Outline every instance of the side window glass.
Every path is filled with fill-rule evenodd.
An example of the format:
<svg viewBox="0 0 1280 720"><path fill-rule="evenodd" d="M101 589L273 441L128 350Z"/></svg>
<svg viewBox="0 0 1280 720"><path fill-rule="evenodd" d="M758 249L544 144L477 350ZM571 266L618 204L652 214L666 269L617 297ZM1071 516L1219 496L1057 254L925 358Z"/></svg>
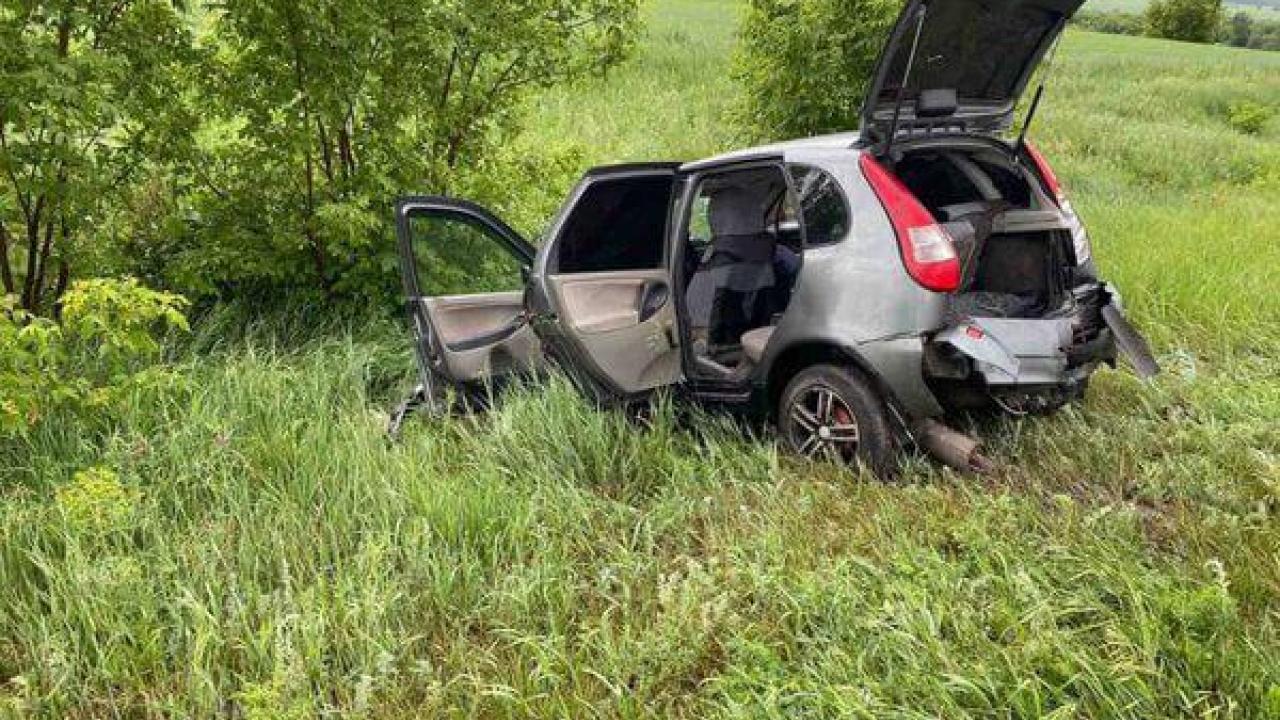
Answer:
<svg viewBox="0 0 1280 720"><path fill-rule="evenodd" d="M789 169L800 201L808 246L818 246L842 240L849 230L849 212L842 189L830 174L816 167L792 164Z"/></svg>
<svg viewBox="0 0 1280 720"><path fill-rule="evenodd" d="M419 288L424 297L495 292L523 291L522 261L486 224L466 214L433 212L410 215L408 220Z"/></svg>
<svg viewBox="0 0 1280 720"><path fill-rule="evenodd" d="M691 207L688 231L690 242L700 245L704 245L710 242L711 234L710 224L708 216L709 206L709 199L703 189L695 198Z"/></svg>
<svg viewBox="0 0 1280 720"><path fill-rule="evenodd" d="M597 272L661 268L663 263L668 211L671 201L673 179L671 175L647 176L597 181L591 185L576 203L561 231L555 251L555 273Z"/></svg>

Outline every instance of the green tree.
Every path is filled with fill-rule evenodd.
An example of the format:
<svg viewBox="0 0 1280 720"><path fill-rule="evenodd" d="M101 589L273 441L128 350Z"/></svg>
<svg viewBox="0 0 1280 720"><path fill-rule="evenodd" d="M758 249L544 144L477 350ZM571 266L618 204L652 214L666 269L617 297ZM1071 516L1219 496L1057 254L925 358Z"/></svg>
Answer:
<svg viewBox="0 0 1280 720"><path fill-rule="evenodd" d="M740 112L741 124L757 139L792 137L856 128L861 105L875 61L901 4L898 0L751 0L740 28L735 70L745 89L745 101Z"/></svg>
<svg viewBox="0 0 1280 720"><path fill-rule="evenodd" d="M1252 21L1248 13L1244 12L1236 12L1231 16L1227 30L1227 43L1233 46L1240 47L1248 47L1251 34L1252 34Z"/></svg>
<svg viewBox="0 0 1280 720"><path fill-rule="evenodd" d="M191 39L181 15L165 0L141 0L36 2L32 0L0 0L0 295L17 295L20 307L31 313L49 312L68 286L75 258L95 245L90 241L102 234L114 200L180 143L191 126L176 109L183 92L183 69L190 58Z"/></svg>
<svg viewBox="0 0 1280 720"><path fill-rule="evenodd" d="M1222 6L1222 0L1153 0L1147 7L1145 15L1149 33L1156 37L1193 42L1210 43L1215 41L1219 26Z"/></svg>
<svg viewBox="0 0 1280 720"><path fill-rule="evenodd" d="M184 220L190 226L184 246L174 247L163 265L193 281L216 279L223 286L305 287L329 295L362 297L396 288L390 202L400 192L448 192L464 168L480 165L511 126L528 91L603 71L624 56L637 21L637 0L469 0L462 2L383 0L227 0L217 8L210 40L216 49L203 87L210 124L204 140L204 160L192 169L198 187Z"/></svg>

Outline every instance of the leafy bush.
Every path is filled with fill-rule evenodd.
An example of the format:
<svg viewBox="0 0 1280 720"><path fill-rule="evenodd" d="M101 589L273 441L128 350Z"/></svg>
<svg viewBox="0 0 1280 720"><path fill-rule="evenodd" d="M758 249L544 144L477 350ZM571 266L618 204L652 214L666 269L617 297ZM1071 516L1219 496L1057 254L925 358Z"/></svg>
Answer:
<svg viewBox="0 0 1280 720"><path fill-rule="evenodd" d="M1137 13L1092 11L1078 12L1072 19L1072 23L1081 28L1096 32L1138 36L1146 34L1146 21L1143 15Z"/></svg>
<svg viewBox="0 0 1280 720"><path fill-rule="evenodd" d="M1153 0L1147 7L1145 14L1149 33L1154 36L1169 39L1203 43L1212 43L1216 39L1220 21L1222 4L1221 0Z"/></svg>
<svg viewBox="0 0 1280 720"><path fill-rule="evenodd" d="M108 409L132 389L169 380L169 373L157 365L162 350L157 336L164 330L189 328L183 312L186 302L182 297L145 288L134 279L97 279L75 282L65 295L60 322L32 315L16 307L16 298L7 295L0 311L0 435L24 434L53 412L65 408L86 411Z"/></svg>
<svg viewBox="0 0 1280 720"><path fill-rule="evenodd" d="M15 294L18 306L34 315L48 315L72 280L91 267L103 274L128 274L193 297L297 296L342 298L373 306L389 298L398 286L390 204L398 193L454 193L508 140L530 92L604 72L626 56L638 29L638 0L469 0L465 2L353 0L233 0L185 8L165 0L126 0L83 7L0 0L0 294Z"/></svg>
<svg viewBox="0 0 1280 720"><path fill-rule="evenodd" d="M77 472L69 483L58 488L55 495L57 506L70 527L89 534L103 534L118 530L126 526L137 510L138 491L122 482L117 473L107 468L96 467Z"/></svg>
<svg viewBox="0 0 1280 720"><path fill-rule="evenodd" d="M529 92L603 72L626 56L637 24L637 0L538 0L515 4L499 0L471 0L461 3L318 0L299 13L294 0L244 0L226 4L213 23L213 41L226 51L209 60L202 93L221 133L206 151L208 190L192 194L189 244L175 249L188 280L203 281L202 292L286 287L363 302L386 300L398 287L391 201L402 193L457 193L462 177L484 163L510 135L521 103Z"/></svg>
<svg viewBox="0 0 1280 720"><path fill-rule="evenodd" d="M1256 134L1260 133L1273 113L1272 109L1259 103L1247 100L1242 100L1229 106L1227 112L1228 123L1235 129L1246 134Z"/></svg>
<svg viewBox="0 0 1280 720"><path fill-rule="evenodd" d="M1225 22L1220 34L1225 43L1233 46L1264 50L1280 50L1280 20L1270 19L1259 16L1253 16L1244 12L1236 12Z"/></svg>
<svg viewBox="0 0 1280 720"><path fill-rule="evenodd" d="M752 0L739 31L739 47L735 60L735 73L744 85L745 100L740 111L742 125L756 138L794 137L857 128L860 108L876 59L901 4L896 0Z"/></svg>
<svg viewBox="0 0 1280 720"><path fill-rule="evenodd" d="M189 94L186 71L192 58L192 34L178 4L165 0L119 0L109 3L33 3L22 0L0 0L0 192L0 294L16 294L19 307L34 314L47 314L67 287L76 263L86 267L109 241L119 198L132 196L151 174L166 172L184 157L197 115L181 98Z"/></svg>

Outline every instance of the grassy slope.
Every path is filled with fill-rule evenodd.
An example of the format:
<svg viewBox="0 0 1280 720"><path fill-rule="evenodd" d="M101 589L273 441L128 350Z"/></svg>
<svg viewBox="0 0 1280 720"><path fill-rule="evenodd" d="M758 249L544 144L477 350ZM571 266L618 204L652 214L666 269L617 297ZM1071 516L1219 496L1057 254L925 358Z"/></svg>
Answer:
<svg viewBox="0 0 1280 720"><path fill-rule="evenodd" d="M1169 372L1149 388L1121 372L1100 375L1085 406L1054 418L980 428L1009 469L989 481L958 477L916 461L893 486L780 457L766 444L741 441L717 419L701 418L706 434L678 431L667 411L648 432L583 407L564 386L520 397L487 419L411 425L403 445L385 444L378 414L408 361L382 327L361 328L285 351L256 340L231 343L193 368L194 383L177 398L142 397L105 442L72 424L50 424L28 444L0 449L0 713L205 715L237 708L249 717L309 717L322 708L369 716L741 716L866 713L887 716L1276 717L1280 709L1280 303L1272 275L1280 265L1280 127L1275 119L1255 138L1230 129L1225 108L1243 98L1280 106L1280 55L1077 33L1068 38L1037 132L1093 232L1102 265L1124 288L1135 317L1149 330ZM576 163L702 155L733 145L724 112L735 96L724 62L731 39L732 5L666 0L657 5L641 56L604 83L550 94L535 104L523 152L570 147ZM141 496L53 495L77 468L112 466ZM95 532L68 510L72 499L111 520Z"/></svg>

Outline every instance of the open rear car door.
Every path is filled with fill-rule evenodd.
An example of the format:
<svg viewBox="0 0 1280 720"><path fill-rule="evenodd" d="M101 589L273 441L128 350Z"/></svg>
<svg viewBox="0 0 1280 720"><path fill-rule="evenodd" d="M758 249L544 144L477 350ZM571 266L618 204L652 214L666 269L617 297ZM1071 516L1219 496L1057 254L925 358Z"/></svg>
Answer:
<svg viewBox="0 0 1280 720"><path fill-rule="evenodd" d="M676 164L648 164L600 168L589 172L573 193L553 225L548 243L542 248L536 264L531 311L548 352L584 392L600 403L624 402L683 379L670 272L667 265L667 230L676 176Z"/></svg>
<svg viewBox="0 0 1280 720"><path fill-rule="evenodd" d="M477 397L508 376L537 370L543 364L540 343L529 323L524 307L526 279L536 251L508 225L478 205L446 197L422 196L399 199L396 208L396 229L407 308L412 326L421 385L392 415L390 431L395 434L406 413L422 405L434 411L451 387L464 397Z"/></svg>

